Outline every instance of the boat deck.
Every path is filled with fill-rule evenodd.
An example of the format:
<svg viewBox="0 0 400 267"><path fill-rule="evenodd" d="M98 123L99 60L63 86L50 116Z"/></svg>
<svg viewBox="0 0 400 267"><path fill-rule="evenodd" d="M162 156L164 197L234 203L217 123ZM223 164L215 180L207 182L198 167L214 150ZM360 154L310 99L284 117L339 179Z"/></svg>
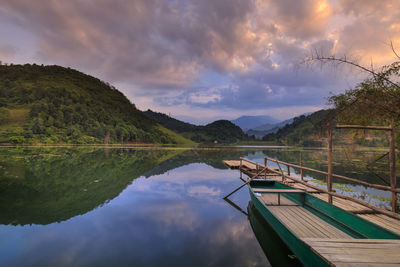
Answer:
<svg viewBox="0 0 400 267"><path fill-rule="evenodd" d="M277 194L263 194L258 197L278 219L300 238L334 238L351 239L352 237L328 223L301 206L300 206L283 196L280 196L280 206L278 203Z"/></svg>

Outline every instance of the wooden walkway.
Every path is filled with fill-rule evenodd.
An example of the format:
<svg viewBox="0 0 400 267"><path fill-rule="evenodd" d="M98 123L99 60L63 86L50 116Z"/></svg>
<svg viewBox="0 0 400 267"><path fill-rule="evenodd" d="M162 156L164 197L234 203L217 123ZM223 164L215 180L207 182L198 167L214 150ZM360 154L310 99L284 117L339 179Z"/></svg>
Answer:
<svg viewBox="0 0 400 267"><path fill-rule="evenodd" d="M392 266L400 266L400 240L380 239L332 239L310 238L302 238L302 241L306 243L314 251L327 261L336 266L357 266L361 267L368 266L381 266L385 267Z"/></svg>
<svg viewBox="0 0 400 267"><path fill-rule="evenodd" d="M400 234L400 220L395 219L385 215L376 213L375 211L355 202L335 197L332 197L333 201L332 204L347 211L351 212L371 222L381 226L396 233ZM244 173L250 177L253 177L259 173L262 169L262 165L257 166L256 164L246 161L242 161L242 166L240 169L240 160L227 160L222 162L227 166L232 169L239 169ZM294 188L303 190L308 193L323 200L328 202L328 195L320 192L312 188L310 188L305 185L286 179L285 182L288 185ZM274 180L282 183L282 177L273 173L267 173L265 176L264 171L258 178L266 178Z"/></svg>

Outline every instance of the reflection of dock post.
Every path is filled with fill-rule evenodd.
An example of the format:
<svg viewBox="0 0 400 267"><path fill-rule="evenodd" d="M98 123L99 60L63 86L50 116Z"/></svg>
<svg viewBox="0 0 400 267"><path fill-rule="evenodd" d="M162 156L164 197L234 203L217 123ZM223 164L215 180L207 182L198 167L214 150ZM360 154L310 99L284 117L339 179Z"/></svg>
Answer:
<svg viewBox="0 0 400 267"><path fill-rule="evenodd" d="M393 121L390 127L391 129L389 133L389 143L390 147L389 151L390 171L390 185L392 189L396 189L396 172L395 145L394 130ZM397 193L393 191L392 192L392 211L396 213L397 197Z"/></svg>
<svg viewBox="0 0 400 267"><path fill-rule="evenodd" d="M328 127L328 167L327 184L327 188L328 192L332 192L332 122L329 122ZM332 203L332 195L328 194L328 199L329 203Z"/></svg>
<svg viewBox="0 0 400 267"><path fill-rule="evenodd" d="M239 168L240 172L240 179L242 179L242 160L240 157L240 164Z"/></svg>

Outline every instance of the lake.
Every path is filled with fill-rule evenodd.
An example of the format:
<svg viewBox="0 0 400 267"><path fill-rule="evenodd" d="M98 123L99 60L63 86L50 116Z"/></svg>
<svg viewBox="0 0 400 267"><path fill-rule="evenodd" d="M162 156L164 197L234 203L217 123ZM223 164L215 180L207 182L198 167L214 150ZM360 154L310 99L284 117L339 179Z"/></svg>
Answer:
<svg viewBox="0 0 400 267"><path fill-rule="evenodd" d="M264 155L297 164L301 156L305 166L326 171L326 151L319 149L308 150L285 147L253 147L188 149L170 148L110 148L77 147L73 148L0 148L0 265L9 266L227 266L292 266L298 264L286 247L252 206L248 190L244 188L230 197L232 203L222 200L224 196L242 184L238 170L229 170L223 165L222 160L243 157L262 163ZM386 151L357 151L353 149L337 151L334 155L334 172L370 182L385 184L387 177L385 157L372 166L364 166ZM358 197L380 206L390 207L388 193L347 183L334 183L336 191ZM306 172L306 179L322 187L325 178Z"/></svg>

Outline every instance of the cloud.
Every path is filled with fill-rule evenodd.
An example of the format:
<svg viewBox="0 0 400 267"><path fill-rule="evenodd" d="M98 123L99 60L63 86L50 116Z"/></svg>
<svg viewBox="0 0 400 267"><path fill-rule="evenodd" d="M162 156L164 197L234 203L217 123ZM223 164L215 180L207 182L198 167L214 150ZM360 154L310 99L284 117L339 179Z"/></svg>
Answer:
<svg viewBox="0 0 400 267"><path fill-rule="evenodd" d="M85 69L97 69L108 79L115 81L127 80L143 87L166 88L187 86L196 78L202 69L209 67L219 71L234 70L240 71L245 70L255 62L254 57L262 52L257 43L257 38L247 20L254 7L253 1L228 0L189 1L185 2L153 0L139 0L127 4L123 0L111 1L35 1L19 0L17 1L1 1L0 13L35 35L37 40L38 56L43 59L67 65L78 66Z"/></svg>
<svg viewBox="0 0 400 267"><path fill-rule="evenodd" d="M187 191L188 195L193 197L197 197L203 199L207 199L219 197L221 195L221 191L222 190L211 187L204 185L199 185L195 186L190 186Z"/></svg>
<svg viewBox="0 0 400 267"><path fill-rule="evenodd" d="M17 50L14 46L6 44L0 44L0 60L8 60L8 59L13 57L17 52Z"/></svg>
<svg viewBox="0 0 400 267"><path fill-rule="evenodd" d="M375 66L393 61L393 55L388 45L392 39L396 47L400 47L400 11L397 0L389 0L381 3L373 0L215 0L139 0L128 2L124 0L51 1L43 0L32 1L24 0L7 1L0 0L0 29L12 25L20 30L13 30L20 38L1 39L0 56L21 62L20 55L35 55L34 61L73 67L115 84L123 84L122 90L140 107L164 111L183 106L200 109L211 117L222 109L226 115L245 110L267 110L280 107L297 107L302 110L306 107L322 106L330 92L340 92L355 84L360 77L344 78L346 73L338 71L332 75L332 70L308 69L302 66L295 72L297 64L314 49L330 54L357 56L362 64L370 65L371 58ZM30 38L28 45L23 46L24 40L24 34ZM13 51L10 47L18 47L18 54Z"/></svg>

